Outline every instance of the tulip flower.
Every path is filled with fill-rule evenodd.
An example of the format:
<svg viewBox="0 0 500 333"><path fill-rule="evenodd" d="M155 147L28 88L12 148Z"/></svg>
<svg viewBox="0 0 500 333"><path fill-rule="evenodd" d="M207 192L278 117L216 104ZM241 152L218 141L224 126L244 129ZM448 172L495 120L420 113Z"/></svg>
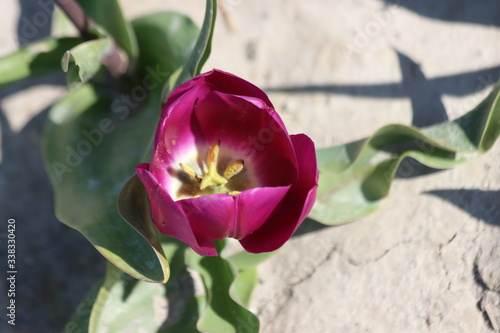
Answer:
<svg viewBox="0 0 500 333"><path fill-rule="evenodd" d="M151 162L137 166L136 171L147 192L151 208L152 219L161 232L184 242L200 255L207 256L217 255L213 240L229 237L239 240L246 251L256 253L272 251L282 246L292 235L309 213L315 200L318 178L318 173L314 143L305 134L289 135L283 123L266 94L254 85L234 75L216 70L198 76L176 88L170 95L163 108L155 136Z"/></svg>

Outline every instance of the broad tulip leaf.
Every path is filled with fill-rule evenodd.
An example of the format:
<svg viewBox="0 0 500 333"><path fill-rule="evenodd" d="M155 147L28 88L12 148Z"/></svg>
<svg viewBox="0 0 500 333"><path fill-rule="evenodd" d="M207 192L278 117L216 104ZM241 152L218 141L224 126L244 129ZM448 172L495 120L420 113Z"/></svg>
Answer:
<svg viewBox="0 0 500 333"><path fill-rule="evenodd" d="M177 71L178 76L173 76L169 86L165 87L166 91L164 92L164 96L167 96L166 92L171 91L176 87L183 83L200 74L202 67L210 55L211 50L211 46L217 11L217 0L206 0L206 7L204 21L193 51L188 61L184 64L182 68Z"/></svg>
<svg viewBox="0 0 500 333"><path fill-rule="evenodd" d="M378 209L381 200L388 195L391 183L401 161L406 157L411 157L423 164L435 168L449 168L478 157L490 149L500 134L500 84L497 84L487 98L471 111L456 120L431 126L420 130L412 126L398 125L390 125L383 127L369 138L339 146L317 150L318 166L320 171L319 186L315 205L309 216L321 223L330 225L344 223L364 216Z"/></svg>
<svg viewBox="0 0 500 333"><path fill-rule="evenodd" d="M172 277L168 284L163 285L153 284L133 279L108 262L106 275L102 282L95 286L78 307L70 321L66 324L64 332L108 332L112 333L133 332L197 332L196 325L200 306L205 303L199 296L187 301L180 299L177 280L183 279L190 274L186 271L185 258L186 245L172 238L162 237L162 248L172 267ZM177 321L167 327L163 327L166 314L169 318L177 315ZM180 308L178 300L186 303ZM179 310L184 311L179 315ZM185 280L181 283L186 284ZM164 312L168 309L168 313Z"/></svg>
<svg viewBox="0 0 500 333"><path fill-rule="evenodd" d="M187 262L189 267L199 273L205 286L206 294L206 305L202 310L197 325L198 330L202 332L226 332L230 333L259 332L259 320L254 314L244 307L248 301L249 293L245 291L246 287L253 288L256 283L256 276L251 272L246 274L235 284L235 280L238 280L238 272L232 264L221 256L207 257L200 256L193 251L189 251L187 255ZM248 286L242 286L247 282ZM236 292L234 288L238 289Z"/></svg>
<svg viewBox="0 0 500 333"><path fill-rule="evenodd" d="M258 277L257 266L278 252L276 251L255 254L247 252L243 250L234 254L227 256L224 251L220 255L231 264L237 272L235 279L230 288L230 294L233 300L234 300L244 307L248 308L252 294L258 282Z"/></svg>
<svg viewBox="0 0 500 333"><path fill-rule="evenodd" d="M238 272L238 273L231 286L229 292L233 300L234 300L244 307L249 307L252 294L258 282L258 275L257 268L251 268ZM254 324L258 321L252 318Z"/></svg>
<svg viewBox="0 0 500 333"><path fill-rule="evenodd" d="M73 81L73 75L69 74L69 85L74 87L79 83L85 83L94 77L101 67L103 60L113 48L112 43L108 38L101 38L103 39L92 40L78 45L70 50L66 51L61 60L61 66L65 73L70 69L70 62L72 62L76 65L76 69L78 76L78 82Z"/></svg>
<svg viewBox="0 0 500 333"><path fill-rule="evenodd" d="M164 71L171 74L191 56L197 38L199 34L199 29L193 21L188 16L173 12L161 12L140 17L132 21L132 26L138 39L138 43L140 51L139 58L137 64L137 71L143 75L148 74L147 67L152 68L158 71ZM167 83L166 78L163 85Z"/></svg>
<svg viewBox="0 0 500 333"><path fill-rule="evenodd" d="M46 126L43 137L43 152L45 165L54 190L56 215L62 222L79 231L109 260L121 269L134 277L148 281L165 282L168 277L168 266L164 257L119 216L116 206L116 198L121 188L142 158L145 148L149 142L149 136L144 134L146 128L154 129L160 107L158 90L150 92L147 99L136 109L128 109L110 94L99 91L93 85L85 84L73 91L54 105L49 112ZM112 113L111 110L120 112Z"/></svg>
<svg viewBox="0 0 500 333"><path fill-rule="evenodd" d="M143 282L135 279L117 269L114 265L108 264L106 277L97 297L90 319L89 329L88 333L156 332L162 324L162 313L166 304L164 297L164 289L162 285ZM165 305L161 306L164 301Z"/></svg>
<svg viewBox="0 0 500 333"><path fill-rule="evenodd" d="M137 57L139 52L136 37L132 28L129 22L125 20L124 16L119 4L118 0L76 0L88 16L91 17L94 22L104 29L120 48L122 48L133 62Z"/></svg>
<svg viewBox="0 0 500 333"><path fill-rule="evenodd" d="M0 87L9 84L32 77L60 72L61 68L60 61L65 52L83 41L79 38L63 38L59 39L49 39L29 45L4 57L0 58Z"/></svg>

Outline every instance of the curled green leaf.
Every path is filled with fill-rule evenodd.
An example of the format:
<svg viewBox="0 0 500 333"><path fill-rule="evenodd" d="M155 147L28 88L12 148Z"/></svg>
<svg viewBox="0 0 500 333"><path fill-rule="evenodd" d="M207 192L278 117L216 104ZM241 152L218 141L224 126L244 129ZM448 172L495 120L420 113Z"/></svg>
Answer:
<svg viewBox="0 0 500 333"><path fill-rule="evenodd" d="M156 253L165 275L162 283L168 282L169 274L169 265L164 253L162 247L159 237L159 232L151 218L148 198L144 187L138 177L135 174L125 185L121 191L118 200L118 210L122 218L126 221L139 233L148 241Z"/></svg>
<svg viewBox="0 0 500 333"><path fill-rule="evenodd" d="M489 96L472 111L453 121L439 124L422 129L403 125L386 125L369 138L339 146L317 150L318 166L320 171L319 186L315 205L309 216L319 222L330 225L348 222L373 212L378 208L381 200L388 195L391 184L398 167L404 158L411 157L423 164L435 168L449 168L478 157L490 149L500 134L500 84L497 84Z"/></svg>
<svg viewBox="0 0 500 333"><path fill-rule="evenodd" d="M205 307L201 309L200 317L197 324L197 328L202 332L255 333L259 331L259 319L251 312L245 308L248 304L253 289L257 282L257 276L254 268L239 273L235 266L221 256L213 257L202 257L198 255L193 251L188 251L187 258L187 263L188 267L199 273L202 279L206 293L205 297L206 301ZM223 248L225 242L221 241L221 247Z"/></svg>
<svg viewBox="0 0 500 333"><path fill-rule="evenodd" d="M107 38L103 38L82 43L65 52L61 59L61 66L64 72L68 72L70 62L73 62L77 68L78 82L85 83L94 77L101 67L105 59L113 49L112 41ZM75 86L76 82L71 80L74 79L73 75L69 75L70 83L69 81L70 86Z"/></svg>
<svg viewBox="0 0 500 333"><path fill-rule="evenodd" d="M192 53L188 60L170 81L169 85L165 86L165 90L163 94L165 100L169 92L173 90L174 88L200 74L202 67L208 58L211 52L211 46L217 11L217 0L206 0L206 6L205 15L202 27Z"/></svg>

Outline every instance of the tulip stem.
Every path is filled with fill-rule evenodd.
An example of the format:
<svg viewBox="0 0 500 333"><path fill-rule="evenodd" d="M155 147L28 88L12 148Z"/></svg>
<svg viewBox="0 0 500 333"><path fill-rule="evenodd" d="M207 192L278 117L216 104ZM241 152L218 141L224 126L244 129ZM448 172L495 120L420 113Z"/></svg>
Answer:
<svg viewBox="0 0 500 333"><path fill-rule="evenodd" d="M100 37L95 33L97 32L96 25L92 19L88 16L78 3L74 0L54 0L58 6L67 16L79 31L81 37L85 40L92 40ZM102 62L107 68L113 77L118 77L125 73L129 64L129 60L125 53L118 48L114 42L113 46Z"/></svg>
<svg viewBox="0 0 500 333"><path fill-rule="evenodd" d="M78 30L82 38L86 40L90 40L95 38L96 36L90 32L91 28L94 27L94 23L86 14L80 6L75 0L55 0L55 2L58 6L67 16L72 22Z"/></svg>

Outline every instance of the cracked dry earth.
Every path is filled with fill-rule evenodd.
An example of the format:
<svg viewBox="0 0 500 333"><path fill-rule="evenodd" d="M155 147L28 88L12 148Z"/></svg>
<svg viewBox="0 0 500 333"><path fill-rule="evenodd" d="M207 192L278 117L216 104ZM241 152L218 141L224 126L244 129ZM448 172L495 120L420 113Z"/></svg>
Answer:
<svg viewBox="0 0 500 333"><path fill-rule="evenodd" d="M422 193L435 188L434 177L445 177L450 183L457 184L454 180L464 177L476 167L482 167L480 162L467 167L410 181L399 181L393 188L393 197L386 201L381 211L355 223L309 233L295 238L270 262L264 264L261 270L265 272L258 293L256 307L260 313L265 332L487 332L498 331L500 322L499 301L500 254L498 225L493 225L434 196ZM463 189L456 192L457 200L464 205L484 205ZM492 205L481 209L488 210L498 224L500 216L496 207ZM400 209L409 201L414 203L413 209Z"/></svg>
<svg viewBox="0 0 500 333"><path fill-rule="evenodd" d="M292 133L306 132L320 148L366 137L385 124L396 123L424 126L461 116L484 98L500 75L500 18L497 0L459 1L307 0L219 0L224 7L226 20L220 15L215 31L212 56L204 69L216 67L244 77L265 89ZM488 333L500 331L500 147L498 141L492 150L479 159L451 170L431 172L409 159L403 162L388 198L375 214L342 226L324 228L307 221L301 231L271 259L260 267L260 279L252 306L261 319L263 333L339 332L343 333L438 332ZM10 88L1 92L3 158L0 181L2 210L19 219L19 238L31 239L19 248L23 275L19 274L20 298L29 317L20 316L19 332L29 332L36 326L40 332L59 332L90 285L99 278L104 266L102 259L82 237L56 221L52 213L52 197L35 194L51 192L40 163L39 139L46 107L65 92L48 79L40 86L21 92ZM2 0L0 54L4 55L16 48L17 19L24 16L29 19L40 9L35 1ZM201 22L204 8L202 1L122 0L126 17L132 17L162 9L179 10ZM47 32L46 27L39 29L40 36Z"/></svg>

